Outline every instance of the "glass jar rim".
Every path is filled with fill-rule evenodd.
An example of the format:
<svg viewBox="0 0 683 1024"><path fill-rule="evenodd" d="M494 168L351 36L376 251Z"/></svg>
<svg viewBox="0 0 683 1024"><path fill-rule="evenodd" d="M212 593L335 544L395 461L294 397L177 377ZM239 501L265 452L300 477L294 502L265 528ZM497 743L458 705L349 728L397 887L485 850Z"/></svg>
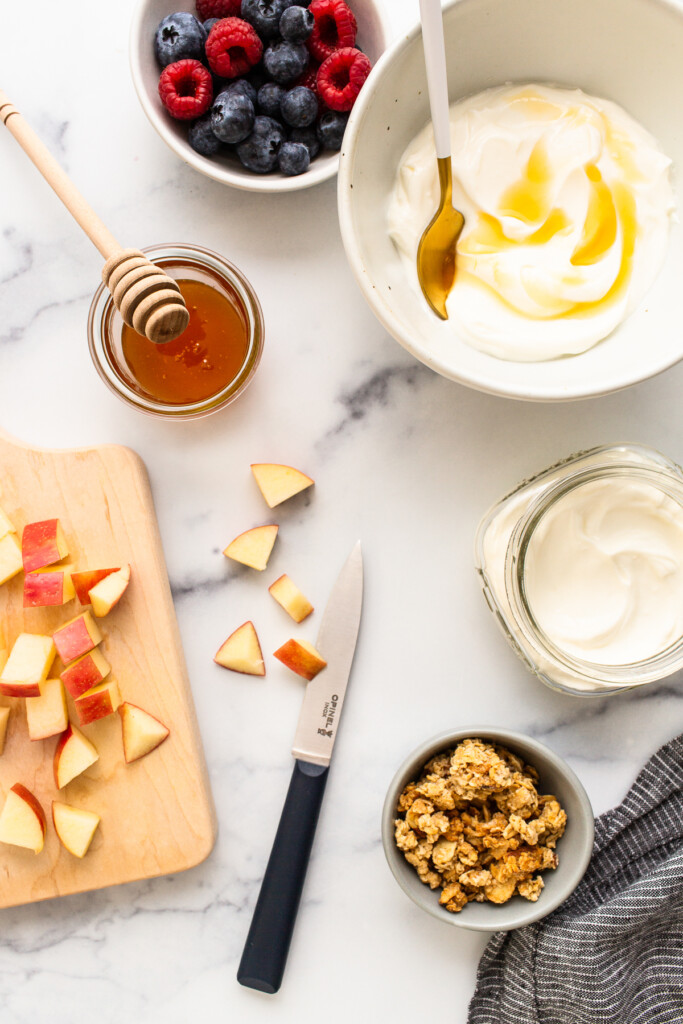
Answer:
<svg viewBox="0 0 683 1024"><path fill-rule="evenodd" d="M527 598L524 582L524 564L530 541L536 528L543 517L560 499L577 488L593 481L628 476L649 484L673 500L683 509L683 478L678 479L661 465L651 466L624 458L619 461L600 464L577 470L551 484L538 495L518 521L509 539L505 560L505 586L508 600L526 641L565 671L571 672L591 683L617 684L626 687L657 680L672 674L683 666L683 635L674 643L643 660L622 664L607 664L579 658L570 654L553 642L537 621ZM582 454L595 454L614 450L606 447Z"/></svg>
<svg viewBox="0 0 683 1024"><path fill-rule="evenodd" d="M223 256L205 247L188 243L162 243L140 249L153 262L181 260L212 272L225 280L235 292L247 319L248 333L248 347L242 366L236 375L225 387L208 398L186 404L174 404L157 401L153 397L139 393L125 383L108 353L104 339L115 308L112 296L105 284L100 284L93 297L89 311L87 327L89 351L98 374L111 391L127 404L145 413L164 418L185 420L202 417L223 408L240 396L250 382L261 359L264 341L264 325L262 308L252 285L241 271Z"/></svg>

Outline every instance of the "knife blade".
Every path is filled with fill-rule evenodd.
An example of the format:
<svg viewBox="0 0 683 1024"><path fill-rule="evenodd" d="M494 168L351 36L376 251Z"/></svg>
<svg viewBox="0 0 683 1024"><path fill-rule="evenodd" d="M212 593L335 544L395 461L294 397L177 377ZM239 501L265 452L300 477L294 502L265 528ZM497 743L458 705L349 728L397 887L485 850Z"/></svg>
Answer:
<svg viewBox="0 0 683 1024"><path fill-rule="evenodd" d="M240 984L272 995L280 989L314 837L354 655L362 610L363 565L359 541L353 548L332 589L318 634L317 648L328 664L307 686L295 735L293 750L295 761L292 777L237 974Z"/></svg>

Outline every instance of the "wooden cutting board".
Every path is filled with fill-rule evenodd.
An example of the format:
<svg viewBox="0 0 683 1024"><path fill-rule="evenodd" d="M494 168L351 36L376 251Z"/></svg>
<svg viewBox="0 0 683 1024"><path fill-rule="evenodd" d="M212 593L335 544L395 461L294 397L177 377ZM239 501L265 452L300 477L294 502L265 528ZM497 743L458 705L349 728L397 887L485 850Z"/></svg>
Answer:
<svg viewBox="0 0 683 1024"><path fill-rule="evenodd" d="M12 706L5 750L0 759L0 801L15 782L22 782L41 802L49 823L44 850L39 854L0 843L0 908L183 870L204 861L214 845L216 831L215 814L146 470L138 455L121 445L62 451L30 448L0 433L0 502L20 534L27 522L59 517L69 544L69 558L79 570L132 564L132 582L118 605L99 624L104 635L103 648L124 699L137 704L163 721L172 730L168 739L149 755L127 766L123 760L120 718L117 714L82 728L101 755L93 766L58 792L54 785L52 763L57 738L31 742L28 737L23 699L0 698L0 702ZM9 648L20 631L48 634L85 609L75 600L60 608L23 608L23 575L0 586L0 630ZM102 819L90 849L81 861L59 844L50 816L53 798L97 812ZM62 668L57 661L49 675L54 678ZM70 718L78 725L78 718L69 700Z"/></svg>

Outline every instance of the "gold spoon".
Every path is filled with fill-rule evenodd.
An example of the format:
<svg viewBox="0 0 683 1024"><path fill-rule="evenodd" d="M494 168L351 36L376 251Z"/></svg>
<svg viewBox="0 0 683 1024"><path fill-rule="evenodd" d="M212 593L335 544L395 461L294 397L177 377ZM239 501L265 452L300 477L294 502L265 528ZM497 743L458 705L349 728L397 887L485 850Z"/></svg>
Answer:
<svg viewBox="0 0 683 1024"><path fill-rule="evenodd" d="M435 140L441 199L437 211L423 233L418 246L417 259L417 273L422 292L433 311L442 319L448 319L446 300L453 286L456 270L456 244L464 224L463 214L454 208L452 200L452 174L448 90L441 0L420 0L421 21L431 114Z"/></svg>

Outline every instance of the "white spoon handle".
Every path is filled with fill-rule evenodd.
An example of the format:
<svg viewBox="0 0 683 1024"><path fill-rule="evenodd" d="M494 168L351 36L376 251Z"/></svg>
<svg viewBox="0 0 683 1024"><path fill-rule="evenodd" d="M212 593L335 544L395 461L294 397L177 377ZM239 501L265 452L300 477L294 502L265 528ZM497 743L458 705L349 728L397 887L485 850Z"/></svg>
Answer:
<svg viewBox="0 0 683 1024"><path fill-rule="evenodd" d="M450 135L448 89L441 0L420 0L420 7L423 41L431 112L437 155L438 159L449 157L451 152Z"/></svg>

